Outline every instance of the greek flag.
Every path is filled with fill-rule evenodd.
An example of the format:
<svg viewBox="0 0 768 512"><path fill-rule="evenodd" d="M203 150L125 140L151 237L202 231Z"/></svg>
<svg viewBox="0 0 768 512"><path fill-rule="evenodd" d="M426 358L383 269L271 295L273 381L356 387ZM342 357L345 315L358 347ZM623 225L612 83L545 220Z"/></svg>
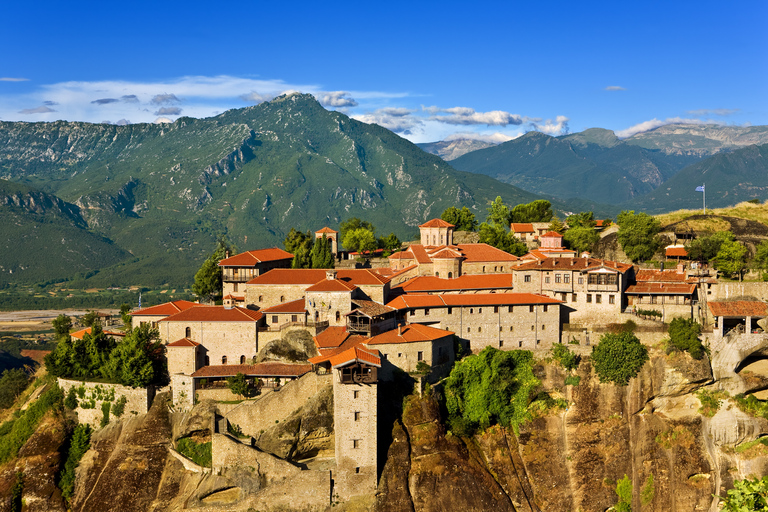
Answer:
<svg viewBox="0 0 768 512"><path fill-rule="evenodd" d="M706 191L705 190L705 186L703 185L701 186L696 187L695 191L702 192Z"/></svg>

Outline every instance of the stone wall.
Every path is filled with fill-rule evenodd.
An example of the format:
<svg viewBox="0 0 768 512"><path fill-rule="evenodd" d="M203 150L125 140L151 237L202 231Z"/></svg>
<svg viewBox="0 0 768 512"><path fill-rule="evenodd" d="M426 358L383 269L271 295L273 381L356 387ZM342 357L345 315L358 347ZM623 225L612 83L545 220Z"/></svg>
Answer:
<svg viewBox="0 0 768 512"><path fill-rule="evenodd" d="M172 402L176 408L186 411L191 410L194 404L194 398L195 394L193 378L189 375L181 374L170 374L172 394Z"/></svg>
<svg viewBox="0 0 768 512"><path fill-rule="evenodd" d="M412 323L423 323L454 332L461 339L468 343L472 352L477 353L487 346L503 349L523 348L527 349L546 348L560 341L560 305L541 305L483 306L442 307L438 308L416 309L408 313L407 320Z"/></svg>
<svg viewBox="0 0 768 512"><path fill-rule="evenodd" d="M346 325L346 319L345 314L351 311L351 299L354 292L349 291L339 292L313 292L311 291L306 293L306 308L309 320L316 322L323 322L328 321L330 326L342 326Z"/></svg>
<svg viewBox="0 0 768 512"><path fill-rule="evenodd" d="M294 284L264 285L248 284L246 287L246 298L245 303L249 306L255 306L261 309L272 307L285 302L289 302L301 299L305 296L305 290L312 284Z"/></svg>
<svg viewBox="0 0 768 512"><path fill-rule="evenodd" d="M187 337L204 346L210 365L231 364L239 364L242 356L248 360L256 356L258 352L258 322L254 321L230 322L170 321L161 321L160 326L160 335L165 344ZM227 362L223 364L223 357L227 357ZM189 335L186 334L189 327Z"/></svg>
<svg viewBox="0 0 768 512"><path fill-rule="evenodd" d="M380 344L370 345L371 348L379 350L385 359L405 372L416 372L419 361L423 361L435 370L436 375L441 374L444 367L450 367L454 357L453 336L447 336L437 340L431 341L390 344ZM392 377L383 366L379 379L387 380Z"/></svg>
<svg viewBox="0 0 768 512"><path fill-rule="evenodd" d="M262 396L258 400L243 402L229 411L227 417L231 423L237 424L246 435L258 436L260 431L265 430L288 417L291 413L303 406L307 400L323 388L331 384L330 374L321 376L311 372L294 381L289 382L276 391L266 388L262 390Z"/></svg>
<svg viewBox="0 0 768 512"><path fill-rule="evenodd" d="M103 402L110 402L112 407L123 395L127 401L124 409L123 418L127 415L146 414L155 396L155 387L139 388L133 388L116 384L112 384L80 381L58 378L58 384L66 396L70 388L80 389L82 385L85 391L83 399L78 395L78 407L74 410L77 414L79 423L87 423L95 428L99 428L103 415L101 408ZM91 398L95 401L94 408L85 409L80 406ZM110 421L114 421L114 415L110 413Z"/></svg>
<svg viewBox="0 0 768 512"><path fill-rule="evenodd" d="M251 510L270 511L280 511L299 510L303 512L325 512L333 502L331 493L333 488L331 471L307 470L293 475L279 482L275 482L271 485L250 496L247 503ZM333 478L337 477L334 472Z"/></svg>
<svg viewBox="0 0 768 512"><path fill-rule="evenodd" d="M244 444L227 434L212 433L212 468L214 473L220 473L223 469L231 467L251 468L264 478L267 485L300 473L301 469L286 461L248 445Z"/></svg>
<svg viewBox="0 0 768 512"><path fill-rule="evenodd" d="M713 284L710 288L711 293L707 294L707 300L712 300L716 301L725 300L733 300L745 297L751 297L757 300L768 300L768 282L718 282L717 284Z"/></svg>

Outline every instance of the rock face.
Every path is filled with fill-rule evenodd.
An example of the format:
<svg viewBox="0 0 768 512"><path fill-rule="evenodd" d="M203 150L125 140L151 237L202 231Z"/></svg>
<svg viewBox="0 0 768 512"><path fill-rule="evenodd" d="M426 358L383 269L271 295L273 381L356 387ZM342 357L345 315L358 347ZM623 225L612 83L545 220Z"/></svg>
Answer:
<svg viewBox="0 0 768 512"><path fill-rule="evenodd" d="M617 503L616 482L627 474L633 485L632 510L677 511L714 510L713 494L723 495L735 480L768 472L768 449L739 454L733 445L755 439L768 432L768 421L744 414L728 400L712 419L700 415L695 390L714 382L708 360L695 361L686 354L667 355L654 353L650 364L626 387L600 383L587 360L578 368L580 383L576 386L563 386L565 375L559 368L549 365L536 368L544 390L564 392L569 404L566 409L554 409L522 425L517 436L512 430L495 426L470 438L459 439L444 430L436 402L430 398L410 400L404 411L402 424L395 424L388 458L381 477L376 504L377 511L478 510L504 510L535 511L564 510L603 511Z"/></svg>

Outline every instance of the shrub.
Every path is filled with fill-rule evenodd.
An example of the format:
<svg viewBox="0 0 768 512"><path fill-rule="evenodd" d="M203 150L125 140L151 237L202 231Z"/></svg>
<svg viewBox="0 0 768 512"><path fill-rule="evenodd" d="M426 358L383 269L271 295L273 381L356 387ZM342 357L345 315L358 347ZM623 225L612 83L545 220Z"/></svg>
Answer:
<svg viewBox="0 0 768 512"><path fill-rule="evenodd" d="M614 512L631 512L631 508L633 488L631 479L625 474L624 477L617 482L615 491L619 499L617 503L614 507Z"/></svg>
<svg viewBox="0 0 768 512"><path fill-rule="evenodd" d="M733 489L728 490L726 498L721 497L724 503L724 510L728 512L757 511L768 511L768 476L764 476L760 479L748 479L735 481Z"/></svg>
<svg viewBox="0 0 768 512"><path fill-rule="evenodd" d="M200 466L207 467L211 467L212 463L212 453L211 448L212 444L210 441L202 443L198 443L188 437L177 440L177 451L187 457Z"/></svg>
<svg viewBox="0 0 768 512"><path fill-rule="evenodd" d="M234 376L226 378L228 385L231 392L236 395L245 397L248 393L249 389L249 384L244 374L239 373Z"/></svg>
<svg viewBox="0 0 768 512"><path fill-rule="evenodd" d="M624 332L619 334L607 333L602 336L599 344L593 348L591 360L601 382L612 382L622 386L627 385L630 379L636 376L645 363L649 359L647 350L635 335L630 332Z"/></svg>
<svg viewBox="0 0 768 512"><path fill-rule="evenodd" d="M68 392L66 397L64 401L64 406L69 409L72 410L76 409L78 405L77 395L76 392L75 387L71 387Z"/></svg>
<svg viewBox="0 0 768 512"><path fill-rule="evenodd" d="M563 383L567 386L570 385L574 386L578 386L580 382L580 376L576 375L569 375L569 376L565 378L565 382Z"/></svg>
<svg viewBox="0 0 768 512"><path fill-rule="evenodd" d="M29 378L26 372L22 369L6 369L0 378L0 408L9 408L20 394L24 391L29 383Z"/></svg>
<svg viewBox="0 0 768 512"><path fill-rule="evenodd" d="M702 358L706 350L698 338L701 332L701 326L696 322L690 319L676 318L670 322L668 329L669 337L670 335L667 351L669 353L676 350L681 351L687 351L693 358L698 360Z"/></svg>
<svg viewBox="0 0 768 512"><path fill-rule="evenodd" d="M700 389L696 394L701 403L701 406L698 411L701 414L708 417L714 416L719 411L721 400L728 397L728 392L720 390L712 391L704 389Z"/></svg>
<svg viewBox="0 0 768 512"><path fill-rule="evenodd" d="M88 424L80 424L74 430L72 434L67 452L67 457L61 474L60 475L59 486L65 499L70 500L74 494L75 471L80 461L90 446L91 428Z"/></svg>
<svg viewBox="0 0 768 512"><path fill-rule="evenodd" d="M768 419L768 402L759 400L753 395L746 396L743 394L739 394L734 397L737 407L744 412L753 416Z"/></svg>
<svg viewBox="0 0 768 512"><path fill-rule="evenodd" d="M117 401L112 408L112 413L114 416L119 418L123 415L125 407L127 400L123 394Z"/></svg>
<svg viewBox="0 0 768 512"><path fill-rule="evenodd" d="M106 426L109 422L111 404L112 403L104 401L106 402L102 402L101 408L103 415L100 424L101 428L102 427Z"/></svg>
<svg viewBox="0 0 768 512"><path fill-rule="evenodd" d="M424 361L419 361L416 367L416 373L424 374L428 374L431 370L431 366L427 363Z"/></svg>
<svg viewBox="0 0 768 512"><path fill-rule="evenodd" d="M654 479L653 474L649 474L641 491L640 496L642 506L646 506L652 502L655 496L655 490Z"/></svg>
<svg viewBox="0 0 768 512"><path fill-rule="evenodd" d="M566 370L571 371L578 367L580 360L580 356L571 352L567 346L562 344L554 344L551 350L553 358Z"/></svg>

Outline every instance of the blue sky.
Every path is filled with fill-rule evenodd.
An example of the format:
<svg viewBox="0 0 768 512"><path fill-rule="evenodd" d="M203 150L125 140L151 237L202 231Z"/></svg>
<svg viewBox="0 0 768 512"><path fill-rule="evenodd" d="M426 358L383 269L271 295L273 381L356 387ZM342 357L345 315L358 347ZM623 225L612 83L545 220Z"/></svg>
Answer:
<svg viewBox="0 0 768 512"><path fill-rule="evenodd" d="M182 115L205 118L228 109L248 106L293 89L314 94L324 105L366 122L376 122L418 143L464 136L503 141L534 129L554 135L600 126L624 136L670 122L713 122L738 125L768 125L768 0L724 2L399 2L177 2L6 2L0 24L0 120L10 121L152 122L160 118L173 120Z"/></svg>

